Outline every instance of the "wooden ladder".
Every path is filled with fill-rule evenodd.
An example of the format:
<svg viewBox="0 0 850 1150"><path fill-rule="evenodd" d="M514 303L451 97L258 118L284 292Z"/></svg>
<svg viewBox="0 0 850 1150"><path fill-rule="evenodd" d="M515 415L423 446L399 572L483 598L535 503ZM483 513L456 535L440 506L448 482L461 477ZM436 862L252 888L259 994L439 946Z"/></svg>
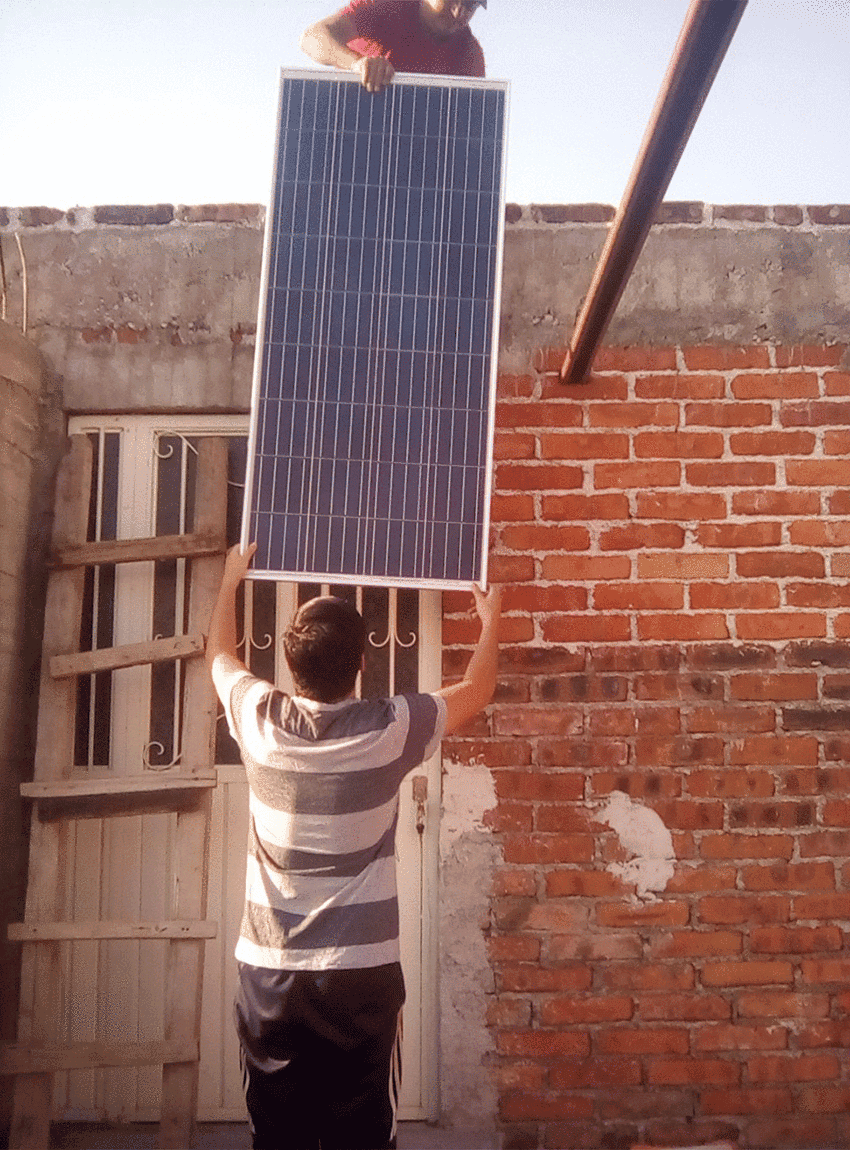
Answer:
<svg viewBox="0 0 850 1150"><path fill-rule="evenodd" d="M46 604L34 780L20 789L33 802L25 922L9 926L9 937L23 943L18 1043L0 1046L0 1075L16 1076L9 1147L42 1149L49 1145L54 1073L70 1069L163 1065L159 1142L160 1147L187 1147L191 1144L197 1104L204 943L216 934L216 923L206 921L211 797L216 781L214 759L217 704L203 659L203 637L221 577L226 528L227 486L227 444L222 438L200 440L193 535L86 543L92 474L92 448L87 436L73 436L59 472ZM180 766L165 772L148 771L134 777L74 772L76 677L91 672L185 658ZM66 921L66 858L74 819L107 818L163 811L176 811L173 866L167 919L158 922ZM167 939L164 1041L137 1044L63 1043L63 943L79 940ZM86 566L176 558L191 558L189 634L147 643L78 653Z"/></svg>

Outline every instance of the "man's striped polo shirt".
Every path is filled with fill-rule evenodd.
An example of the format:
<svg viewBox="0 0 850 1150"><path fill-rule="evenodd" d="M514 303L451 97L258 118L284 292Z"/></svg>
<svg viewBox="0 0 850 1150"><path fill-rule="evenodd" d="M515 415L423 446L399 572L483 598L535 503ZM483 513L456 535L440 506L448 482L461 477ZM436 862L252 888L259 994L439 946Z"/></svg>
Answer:
<svg viewBox="0 0 850 1150"><path fill-rule="evenodd" d="M245 672L234 680L227 715L230 728L239 745L250 786L249 827L245 908L235 957L253 966L287 970L353 969L378 966L399 961L399 920L396 882L395 843L399 785L406 774L434 753L445 729L445 702L438 696L419 693L375 701L347 700L332 705L289 695Z"/></svg>

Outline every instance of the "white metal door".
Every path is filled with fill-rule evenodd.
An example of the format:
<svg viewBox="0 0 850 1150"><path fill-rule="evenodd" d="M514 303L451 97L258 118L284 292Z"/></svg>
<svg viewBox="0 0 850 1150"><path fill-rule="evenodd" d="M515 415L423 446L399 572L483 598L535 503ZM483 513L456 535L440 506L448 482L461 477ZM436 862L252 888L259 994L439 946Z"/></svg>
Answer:
<svg viewBox="0 0 850 1150"><path fill-rule="evenodd" d="M247 420L240 417L108 417L72 419L70 432L90 434L95 446L95 496L92 501L91 538L126 538L191 530L194 439L220 434L231 439L232 485L229 536L237 539ZM233 952L243 907L248 785L222 718L217 746L218 785L214 793L208 916L219 923L218 937L206 945L199 1117L203 1120L238 1120L245 1115L231 1007L235 975ZM437 1112L436 888L439 805L438 757L413 774L427 779L427 787L405 780L397 844L403 961L407 990L401 1118L433 1119ZM78 711L77 770L107 769L123 774L162 770L180 760L180 675L172 668L141 667L92 677L81 684ZM156 919L165 917L174 816L149 815L108 821L80 820L69 870L68 915L72 918ZM162 1037L165 943L120 942L68 944L65 957L70 989L64 1008L69 1036L76 1040L150 1041ZM437 688L440 681L440 594L345 588L366 615L370 639L363 693ZM138 563L103 569L91 576L82 645L109 646L180 632L185 620L188 587L184 562ZM57 1078L56 1111L62 1119L154 1120L159 1114L159 1070L147 1069L74 1072ZM256 673L286 684L285 668L276 639L298 601L319 589L248 581L241 606L243 657Z"/></svg>

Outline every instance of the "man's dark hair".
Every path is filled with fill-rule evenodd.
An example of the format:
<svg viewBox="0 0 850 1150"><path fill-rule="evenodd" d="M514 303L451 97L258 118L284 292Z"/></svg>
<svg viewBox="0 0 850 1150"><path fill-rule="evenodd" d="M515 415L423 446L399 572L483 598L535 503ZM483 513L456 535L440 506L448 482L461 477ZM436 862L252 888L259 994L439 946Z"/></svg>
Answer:
<svg viewBox="0 0 850 1150"><path fill-rule="evenodd" d="M324 596L309 601L301 606L283 635L284 653L298 694L322 702L337 702L352 692L361 665L365 642L365 626L362 616L349 602L334 596Z"/></svg>

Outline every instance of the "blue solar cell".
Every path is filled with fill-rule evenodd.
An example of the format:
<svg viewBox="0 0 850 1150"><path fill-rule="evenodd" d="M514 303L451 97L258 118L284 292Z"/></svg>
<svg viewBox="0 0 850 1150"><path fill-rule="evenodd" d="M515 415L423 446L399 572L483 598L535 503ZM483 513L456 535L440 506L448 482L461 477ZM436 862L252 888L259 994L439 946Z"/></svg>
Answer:
<svg viewBox="0 0 850 1150"><path fill-rule="evenodd" d="M495 367L492 351L498 304L506 86L500 83L399 77L380 98L367 94L354 77L338 74L283 73L277 152L261 293L260 348L256 361L244 537L258 540L255 575L328 578L333 581L465 585L486 575L487 499Z"/></svg>

